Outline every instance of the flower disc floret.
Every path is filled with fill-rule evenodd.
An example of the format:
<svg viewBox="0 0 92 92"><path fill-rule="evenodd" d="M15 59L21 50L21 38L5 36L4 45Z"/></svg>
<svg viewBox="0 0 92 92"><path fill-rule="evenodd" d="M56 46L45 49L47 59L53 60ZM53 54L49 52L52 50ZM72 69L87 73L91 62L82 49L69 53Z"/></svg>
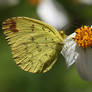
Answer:
<svg viewBox="0 0 92 92"><path fill-rule="evenodd" d="M82 26L82 27L75 30L76 35L74 39L80 47L84 48L91 47L92 45L92 28L88 26Z"/></svg>

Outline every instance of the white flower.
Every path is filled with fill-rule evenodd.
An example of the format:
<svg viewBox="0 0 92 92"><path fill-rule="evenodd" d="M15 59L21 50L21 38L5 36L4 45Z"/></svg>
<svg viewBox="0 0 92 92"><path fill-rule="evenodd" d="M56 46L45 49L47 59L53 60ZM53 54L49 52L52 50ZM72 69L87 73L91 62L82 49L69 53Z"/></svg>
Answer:
<svg viewBox="0 0 92 92"><path fill-rule="evenodd" d="M92 5L92 0L78 0L78 2L84 4L88 5Z"/></svg>
<svg viewBox="0 0 92 92"><path fill-rule="evenodd" d="M66 28L69 24L69 19L65 10L62 5L61 5L55 0L39 0L41 1L38 6L37 9L38 16L44 21L49 24L56 28L56 29L60 30L64 27L66 26Z"/></svg>
<svg viewBox="0 0 92 92"><path fill-rule="evenodd" d="M17 6L15 5L19 4L20 1L18 0L0 0L0 7L3 7L1 8L6 7Z"/></svg>
<svg viewBox="0 0 92 92"><path fill-rule="evenodd" d="M65 44L61 52L62 54L65 58L66 62L69 68L69 66L71 66L75 61L77 69L80 75L83 79L88 81L92 80L92 47L91 49L92 43L92 28L87 26L83 26L83 27L76 29L75 33L72 34L65 39Z"/></svg>

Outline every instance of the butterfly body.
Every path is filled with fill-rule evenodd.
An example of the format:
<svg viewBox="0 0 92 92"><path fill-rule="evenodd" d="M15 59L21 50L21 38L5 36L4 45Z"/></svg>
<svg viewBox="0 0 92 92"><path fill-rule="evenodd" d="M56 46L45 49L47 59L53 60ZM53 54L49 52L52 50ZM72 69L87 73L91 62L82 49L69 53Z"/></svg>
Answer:
<svg viewBox="0 0 92 92"><path fill-rule="evenodd" d="M24 70L30 72L37 73L41 73L46 72L51 69L51 68L56 61L59 54L61 50L64 43L63 37L62 37L56 29L46 24L45 23L38 20L33 19L25 17L12 17L14 18L7 19L7 20L3 22L3 27L4 33L8 42L9 43L12 50L13 57L16 62L16 64L22 68Z"/></svg>

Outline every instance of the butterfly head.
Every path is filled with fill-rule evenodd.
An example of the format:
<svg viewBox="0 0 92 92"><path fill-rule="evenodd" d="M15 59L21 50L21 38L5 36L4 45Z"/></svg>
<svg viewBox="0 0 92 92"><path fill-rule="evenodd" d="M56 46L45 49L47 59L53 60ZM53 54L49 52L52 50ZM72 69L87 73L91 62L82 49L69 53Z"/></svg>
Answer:
<svg viewBox="0 0 92 92"><path fill-rule="evenodd" d="M62 29L59 33L60 33L60 34L63 38L64 39L67 37Z"/></svg>

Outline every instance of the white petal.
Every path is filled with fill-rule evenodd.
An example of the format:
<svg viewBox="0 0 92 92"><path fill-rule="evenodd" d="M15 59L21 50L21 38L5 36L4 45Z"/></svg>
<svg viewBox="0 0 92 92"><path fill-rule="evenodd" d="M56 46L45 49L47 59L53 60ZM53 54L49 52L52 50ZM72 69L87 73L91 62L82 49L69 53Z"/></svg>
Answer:
<svg viewBox="0 0 92 92"><path fill-rule="evenodd" d="M92 29L92 24L91 27Z"/></svg>
<svg viewBox="0 0 92 92"><path fill-rule="evenodd" d="M92 5L92 0L79 0L79 2L84 4L91 5Z"/></svg>
<svg viewBox="0 0 92 92"><path fill-rule="evenodd" d="M92 48L88 48L84 49L83 48L79 48L79 54L78 61L76 63L77 68L80 75L83 79L88 81L92 80Z"/></svg>
<svg viewBox="0 0 92 92"><path fill-rule="evenodd" d="M38 16L44 21L57 29L60 30L64 27L66 26L66 28L68 24L69 26L69 19L65 10L63 7L64 6L59 5L59 2L58 4L56 0L42 0L40 4L38 5L37 10Z"/></svg>
<svg viewBox="0 0 92 92"><path fill-rule="evenodd" d="M72 34L66 38L64 47L63 48L61 52L63 56L64 56L68 67L72 65L76 60L78 56L78 54L76 50L77 50L77 46L78 47L76 42L75 42L73 38L75 37L75 33Z"/></svg>
<svg viewBox="0 0 92 92"><path fill-rule="evenodd" d="M1 8L5 7L9 7L14 6L18 4L19 4L20 1L18 0L0 0L0 7L3 7Z"/></svg>

